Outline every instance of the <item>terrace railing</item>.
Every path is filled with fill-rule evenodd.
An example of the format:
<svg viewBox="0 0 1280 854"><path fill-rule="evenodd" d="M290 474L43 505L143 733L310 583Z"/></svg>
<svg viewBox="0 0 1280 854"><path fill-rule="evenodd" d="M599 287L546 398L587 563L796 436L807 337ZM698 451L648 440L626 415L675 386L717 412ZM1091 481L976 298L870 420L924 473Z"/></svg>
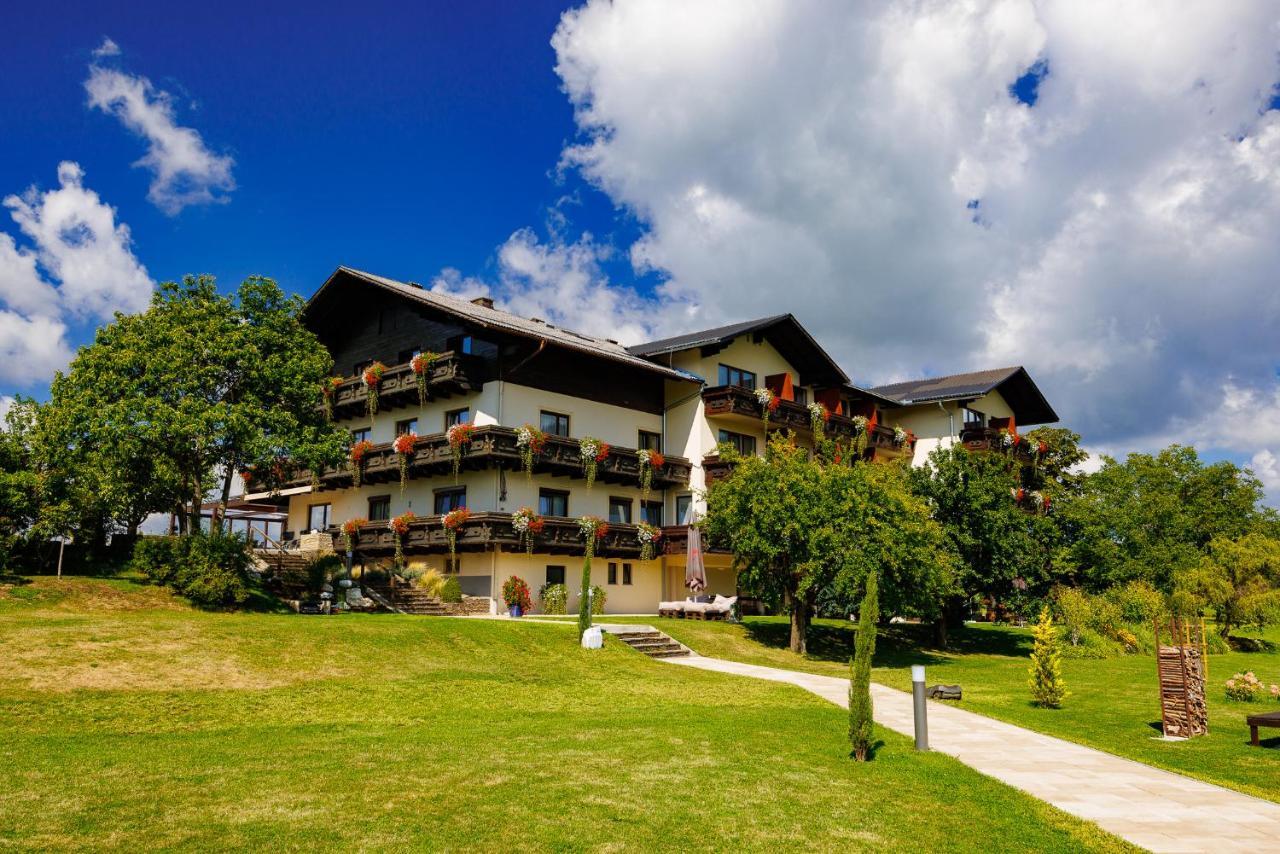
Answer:
<svg viewBox="0 0 1280 854"><path fill-rule="evenodd" d="M519 551L525 549L509 512L476 511L461 525L456 536L456 550L469 552L494 550ZM535 553L582 556L585 552L585 542L577 519L561 517L542 517L542 531L534 535L532 549ZM449 551L448 536L440 514L416 519L410 523L408 532L402 537L402 547L406 554L440 553ZM637 525L632 524L610 523L606 534L595 546L595 555L637 558L641 551ZM395 536L387 522L375 522L361 526L353 543L356 553L375 556L393 554L395 549ZM340 530L335 528L330 531L337 536Z"/></svg>

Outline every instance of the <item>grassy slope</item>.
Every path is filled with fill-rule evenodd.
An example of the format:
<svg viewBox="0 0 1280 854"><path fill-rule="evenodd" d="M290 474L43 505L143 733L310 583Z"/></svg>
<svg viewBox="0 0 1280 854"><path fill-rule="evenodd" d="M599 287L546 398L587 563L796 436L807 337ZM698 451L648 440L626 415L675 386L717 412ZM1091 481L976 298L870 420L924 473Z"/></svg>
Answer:
<svg viewBox="0 0 1280 854"><path fill-rule="evenodd" d="M1279 802L1280 750L1250 747L1245 715L1280 708L1271 700L1248 704L1226 701L1221 683L1235 671L1253 670L1263 681L1280 683L1280 651L1210 656L1209 687L1210 735L1184 742L1159 742L1159 709L1153 657L1140 655L1107 660L1063 660L1063 672L1071 695L1062 710L1047 710L1032 706L1027 688L1027 664L1032 642L1030 629L980 625L967 628L955 637L955 650L947 654L921 647L914 627L893 627L878 642L874 679L902 690L910 690L909 664L926 664L929 684L959 683L965 692L961 707L1130 758L1180 772ZM702 654L844 677L852 650L853 625L842 621L816 621L807 658L799 658L786 649L788 638L786 621L776 618L749 618L743 626L675 620L637 620L659 626ZM1263 730L1264 747L1280 748L1280 738L1268 738ZM1280 643L1280 633L1273 630L1268 639Z"/></svg>
<svg viewBox="0 0 1280 854"><path fill-rule="evenodd" d="M888 732L876 761L861 766L846 759L843 712L797 689L662 665L613 643L596 653L580 650L571 627L390 616L301 617L194 613L154 589L79 579L0 591L0 765L4 770L0 846L49 849L136 849L144 847L271 847L623 849L688 848L1063 850L1120 848L1119 841L937 754L915 755L906 740Z"/></svg>

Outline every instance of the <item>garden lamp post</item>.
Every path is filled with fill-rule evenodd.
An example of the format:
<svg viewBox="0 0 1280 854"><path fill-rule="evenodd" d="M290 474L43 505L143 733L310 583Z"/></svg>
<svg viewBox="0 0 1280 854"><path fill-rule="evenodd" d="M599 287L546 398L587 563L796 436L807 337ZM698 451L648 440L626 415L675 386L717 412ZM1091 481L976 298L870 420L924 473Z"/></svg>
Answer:
<svg viewBox="0 0 1280 854"><path fill-rule="evenodd" d="M911 665L914 720L915 748L920 751L929 751L928 739L925 677L925 667L921 665Z"/></svg>

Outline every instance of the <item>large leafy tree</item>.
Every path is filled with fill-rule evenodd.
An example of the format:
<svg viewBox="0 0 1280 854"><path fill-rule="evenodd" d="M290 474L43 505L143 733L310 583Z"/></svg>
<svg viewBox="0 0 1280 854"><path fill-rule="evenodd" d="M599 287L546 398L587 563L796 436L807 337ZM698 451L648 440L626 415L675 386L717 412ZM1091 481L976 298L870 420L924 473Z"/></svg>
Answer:
<svg viewBox="0 0 1280 854"><path fill-rule="evenodd" d="M784 607L791 620L790 649L805 653L807 629L820 593L833 587L857 597L869 571L880 570L886 602L902 608L947 585L949 565L940 532L929 522L927 510L901 487L901 477L860 463L836 463L813 457L780 434L770 441L765 456L742 458L731 476L714 484L709 491L707 529L711 539L728 547L733 554L740 588Z"/></svg>
<svg viewBox="0 0 1280 854"><path fill-rule="evenodd" d="M1171 592L1179 575L1197 570L1210 542L1216 538L1235 539L1268 523L1272 515L1261 508L1262 484L1249 472L1227 461L1205 464L1192 447L1173 445L1155 455L1131 453L1124 462L1105 457L1103 467L1083 480L1079 497L1062 505L1060 517L1067 539L1065 557L1080 582L1096 591L1133 580L1143 580L1164 591Z"/></svg>
<svg viewBox="0 0 1280 854"><path fill-rule="evenodd" d="M1228 637L1232 629L1242 625L1263 626L1280 621L1280 541L1261 533L1250 533L1235 539L1220 537L1211 540L1198 566L1177 579L1178 589L1190 593L1199 601L1213 606L1219 630L1223 637Z"/></svg>
<svg viewBox="0 0 1280 854"><path fill-rule="evenodd" d="M32 407L26 401L18 401L6 415L5 423L0 432L0 572L12 569L11 561L18 550L18 545L37 522L40 503L40 484L32 456L30 443Z"/></svg>
<svg viewBox="0 0 1280 854"><path fill-rule="evenodd" d="M934 519L941 525L957 560L955 592L946 602L944 620L937 623L937 641L945 646L947 625L956 626L963 618L969 603L980 595L1005 600L1021 587L1047 588L1052 574L1051 551L1057 532L1048 516L1025 513L1013 499L1013 491L1023 486L1023 467L1011 457L994 453L973 453L960 446L937 448L930 456L927 465L912 469L909 475L914 492L927 501Z"/></svg>
<svg viewBox="0 0 1280 854"><path fill-rule="evenodd" d="M345 438L317 409L320 385L333 369L330 354L300 322L301 299L285 295L271 279L250 277L230 296L219 293L212 277L200 276L161 285L146 313L120 317L100 330L92 344L80 349L67 374L56 377L45 422L48 440L80 480L99 489L116 517L133 526L150 512L175 510L185 531L199 529L200 506L211 492L226 502L236 474L250 467L262 472L281 471L279 462L286 457L313 466L340 460Z"/></svg>

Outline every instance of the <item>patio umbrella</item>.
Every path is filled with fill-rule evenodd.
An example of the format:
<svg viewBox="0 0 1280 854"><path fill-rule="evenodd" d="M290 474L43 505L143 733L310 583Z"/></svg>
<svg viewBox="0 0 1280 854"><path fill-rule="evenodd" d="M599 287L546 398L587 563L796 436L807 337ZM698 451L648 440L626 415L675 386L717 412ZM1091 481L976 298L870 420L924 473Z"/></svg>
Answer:
<svg viewBox="0 0 1280 854"><path fill-rule="evenodd" d="M700 532L695 524L695 520L691 518L688 525L687 544L687 557L685 585L696 595L702 592L706 587L706 576L702 552Z"/></svg>

